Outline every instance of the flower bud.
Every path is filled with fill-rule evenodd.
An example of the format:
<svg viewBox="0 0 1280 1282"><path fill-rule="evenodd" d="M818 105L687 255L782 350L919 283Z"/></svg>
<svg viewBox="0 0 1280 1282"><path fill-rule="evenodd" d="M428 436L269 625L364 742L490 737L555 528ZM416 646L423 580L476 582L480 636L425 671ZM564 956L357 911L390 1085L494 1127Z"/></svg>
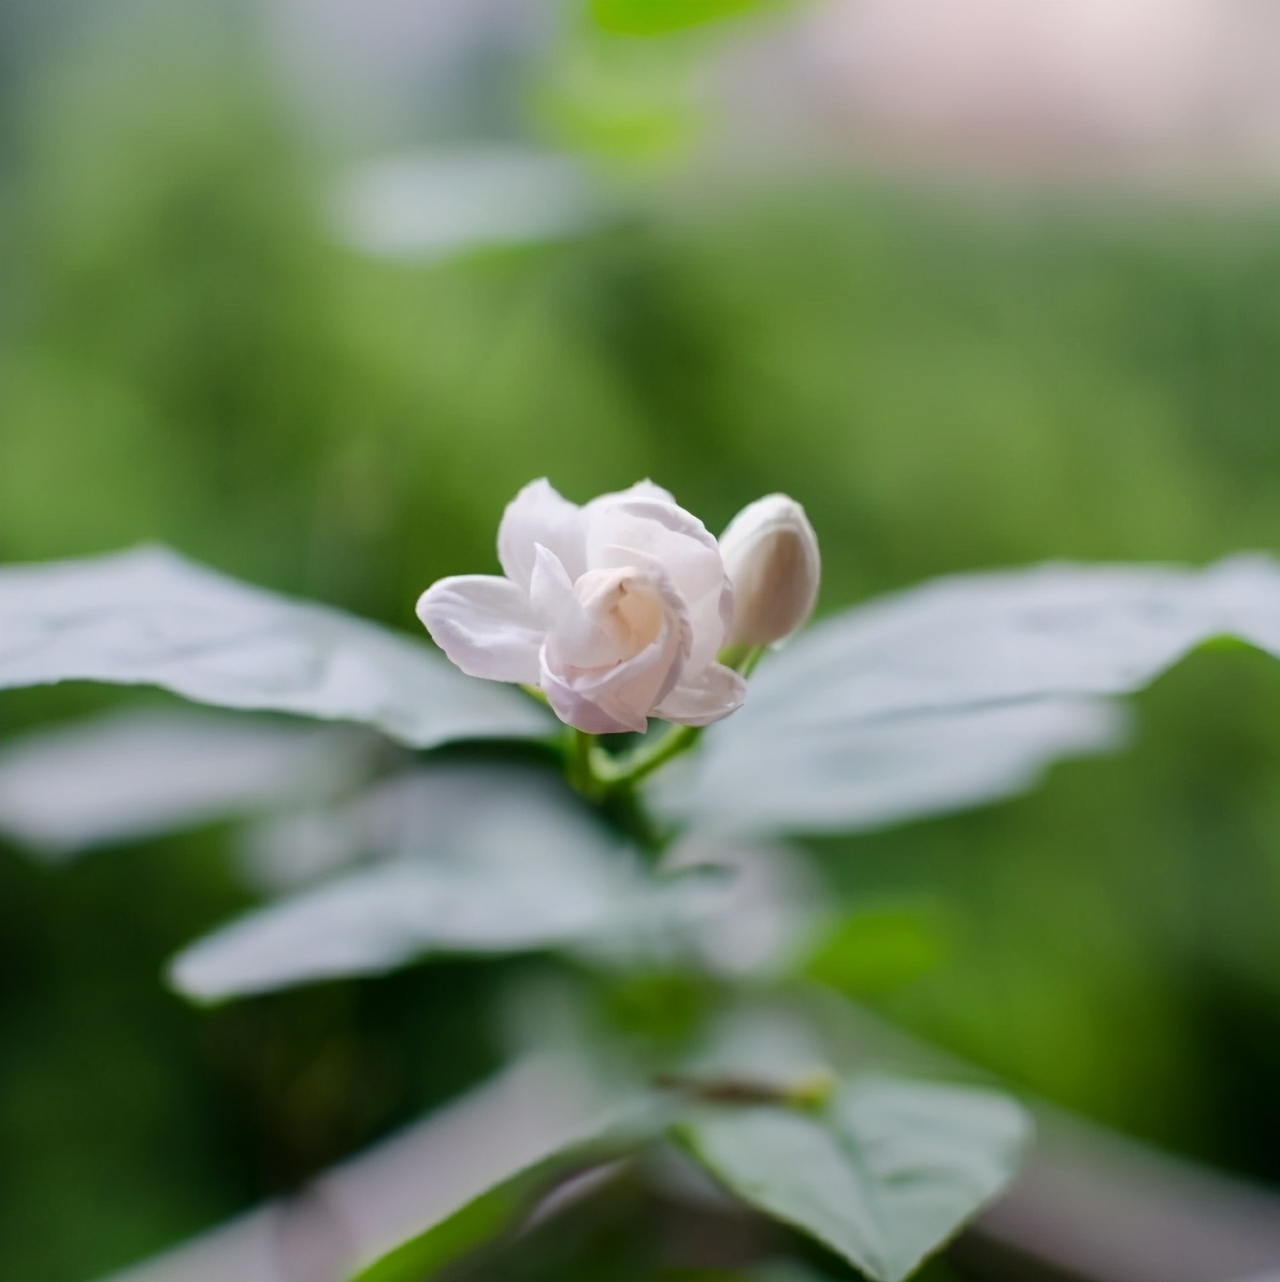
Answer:
<svg viewBox="0 0 1280 1282"><path fill-rule="evenodd" d="M747 506L733 519L720 539L721 554L734 591L734 615L728 638L728 645L758 647L778 643L802 626L814 608L820 577L820 558L816 535L801 506L785 494L772 494Z"/></svg>

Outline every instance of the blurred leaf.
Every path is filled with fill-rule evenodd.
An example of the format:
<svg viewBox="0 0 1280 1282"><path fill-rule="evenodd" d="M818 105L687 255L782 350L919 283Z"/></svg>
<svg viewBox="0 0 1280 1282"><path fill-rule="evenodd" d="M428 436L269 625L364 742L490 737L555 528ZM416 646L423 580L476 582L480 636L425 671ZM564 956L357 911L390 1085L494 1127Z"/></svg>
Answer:
<svg viewBox="0 0 1280 1282"><path fill-rule="evenodd" d="M681 1134L697 1158L746 1202L813 1235L878 1282L900 1282L1006 1185L1015 1171L1030 1132L1029 1119L1014 1101L994 1093L891 1079L868 1078L842 1082L822 1112L810 1114L775 1106L701 1108L683 1126Z"/></svg>
<svg viewBox="0 0 1280 1282"><path fill-rule="evenodd" d="M373 1269L425 1232L441 1226L429 1245L437 1262L466 1249L502 1224L500 1204L508 1191L515 1210L526 1192L540 1193L549 1177L628 1149L654 1133L665 1119L649 1097L611 1079L595 1063L561 1049L553 1054L528 1055L393 1134L319 1174L299 1197L268 1202L130 1269L110 1274L113 1282L171 1282L198 1277L231 1280L280 1278L281 1242L318 1242L323 1252L304 1256L307 1263L321 1258L328 1278L339 1261L350 1269ZM406 1250L405 1266L415 1257ZM343 1227L336 1241L331 1231Z"/></svg>
<svg viewBox="0 0 1280 1282"><path fill-rule="evenodd" d="M526 1201L537 1176L535 1172L524 1171L483 1193L448 1216L402 1244L353 1276L350 1282L425 1282L439 1269L498 1235Z"/></svg>
<svg viewBox="0 0 1280 1282"><path fill-rule="evenodd" d="M488 146L387 155L352 168L333 189L330 218L339 241L373 257L415 261L441 258L497 246L529 245L581 236L601 221L601 197L569 156L527 148Z"/></svg>
<svg viewBox="0 0 1280 1282"><path fill-rule="evenodd" d="M627 94L616 92L593 98L571 92L569 86L557 86L543 91L538 100L539 110L563 144L590 155L632 162L646 162L665 159L678 153L693 139L697 126L697 116L690 108L641 93Z"/></svg>
<svg viewBox="0 0 1280 1282"><path fill-rule="evenodd" d="M1104 712L1080 698L1137 692L1202 642L1226 634L1280 656L1280 565L1263 557L1236 557L1202 570L1155 567L1048 565L1028 570L948 578L847 612L813 628L759 671L744 709L707 733L705 758L690 793L694 815L711 823L736 827L836 829L929 813L1013 792L1054 757L1106 743L1114 736Z"/></svg>
<svg viewBox="0 0 1280 1282"><path fill-rule="evenodd" d="M543 712L515 691L465 677L424 644L324 606L296 602L219 575L160 548L148 547L97 558L0 568L0 613L6 624L0 639L0 689L76 680L157 685L194 700L222 706L290 712L313 717L364 722L413 747L429 747L452 739L538 736L551 726Z"/></svg>
<svg viewBox="0 0 1280 1282"><path fill-rule="evenodd" d="M529 1228L567 1206L618 1167L618 1159L659 1133L669 1115L645 1092L606 1082L586 1059L560 1053L527 1061L505 1074L523 1073L529 1079L519 1113L505 1119L493 1111L488 1128L469 1138L488 1152L481 1163L489 1178L478 1182L473 1171L462 1175L461 1187L468 1190L461 1202L451 1188L448 1213L426 1216L419 1230L356 1272L350 1282L425 1282L445 1266L508 1229ZM466 1137L447 1125L435 1127L444 1149L455 1148L454 1158L465 1168L473 1155L461 1148ZM471 1130L485 1115L476 1091L451 1107L468 1109ZM420 1160L447 1170L448 1154L438 1145L419 1154Z"/></svg>
<svg viewBox="0 0 1280 1282"><path fill-rule="evenodd" d="M699 64L696 50L681 45L675 48L603 39L593 32L581 32L561 43L533 90L530 106L560 146L609 161L645 164L664 161L680 153L697 135L702 122L697 75Z"/></svg>
<svg viewBox="0 0 1280 1282"><path fill-rule="evenodd" d="M837 921L819 940L801 967L806 976L847 994L858 996L880 993L910 982L938 967L946 957L946 943L939 910L901 906L855 911Z"/></svg>
<svg viewBox="0 0 1280 1282"><path fill-rule="evenodd" d="M399 820L417 812L421 826L398 829L396 786L373 793L374 809L356 817L354 833L366 822L372 853L399 854L391 863L345 876L248 915L186 949L172 963L173 984L190 996L206 1000L264 991L329 977L383 973L432 953L499 953L559 948L583 949L600 958L654 954L670 946L670 935L713 905L721 879L695 874L657 879L648 874L629 851L554 787L545 774L486 765L444 767L417 797L426 807L399 811ZM392 797L387 832L376 834L377 802Z"/></svg>
<svg viewBox="0 0 1280 1282"><path fill-rule="evenodd" d="M353 730L310 727L184 710L122 711L34 733L6 745L0 753L0 832L49 856L65 856L94 846L141 839L223 818L239 817L316 797L349 784L367 769L375 739Z"/></svg>
<svg viewBox="0 0 1280 1282"><path fill-rule="evenodd" d="M591 16L600 29L612 35L651 36L681 31L745 14L765 7L769 0L590 0L589 9Z"/></svg>
<svg viewBox="0 0 1280 1282"><path fill-rule="evenodd" d="M764 714L736 733L726 730L709 737L704 757L657 784L656 800L659 807L709 830L737 832L784 830L814 832L868 829L964 808L1016 794L1031 785L1048 765L1059 758L1110 749L1123 740L1124 710L1097 700L1046 700L865 723L832 719L825 724L775 723ZM743 709L733 716L746 718L752 710L753 688ZM767 725L787 739L765 737Z"/></svg>
<svg viewBox="0 0 1280 1282"><path fill-rule="evenodd" d="M500 870L523 863L552 863L582 849L613 848L557 774L536 767L488 762L447 761L407 770L380 780L342 803L302 808L249 825L243 841L246 869L264 888L275 891L291 888L355 861L430 858L463 861Z"/></svg>

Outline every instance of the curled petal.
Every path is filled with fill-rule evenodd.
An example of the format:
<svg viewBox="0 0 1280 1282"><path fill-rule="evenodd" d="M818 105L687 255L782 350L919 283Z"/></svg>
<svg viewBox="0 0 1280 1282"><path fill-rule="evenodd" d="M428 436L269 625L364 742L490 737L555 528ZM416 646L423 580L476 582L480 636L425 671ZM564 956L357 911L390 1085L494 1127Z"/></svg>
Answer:
<svg viewBox="0 0 1280 1282"><path fill-rule="evenodd" d="M632 730L642 733L647 727L647 718L675 687L681 674L690 643L687 619L672 617L667 620L659 637L645 649L625 662L603 672L582 678L573 683L575 690Z"/></svg>
<svg viewBox="0 0 1280 1282"><path fill-rule="evenodd" d="M526 594L509 580L495 576L455 576L439 580L423 593L417 604L417 614L430 634L451 661L468 675L505 682L537 683L540 673L539 655L545 633Z"/></svg>
<svg viewBox="0 0 1280 1282"><path fill-rule="evenodd" d="M560 559L544 545L537 544L534 550L534 559L529 591L532 608L545 626L550 627L571 605L574 600L574 585Z"/></svg>
<svg viewBox="0 0 1280 1282"><path fill-rule="evenodd" d="M635 727L619 720L575 690L565 682L550 673L544 673L540 686L547 696L553 711L560 720L587 734L612 734L632 731Z"/></svg>
<svg viewBox="0 0 1280 1282"><path fill-rule="evenodd" d="M506 576L523 589L529 589L536 559L536 548L540 545L547 549L561 562L571 579L576 579L586 568L583 531L583 509L563 498L546 479L542 478L525 486L506 507L498 531L498 557Z"/></svg>
<svg viewBox="0 0 1280 1282"><path fill-rule="evenodd" d="M592 670L612 667L635 654L656 637L662 626L662 600L650 585L628 568L623 570L588 572L574 586L574 591L551 623L546 650L547 659L554 670ZM634 620L646 630L632 638Z"/></svg>
<svg viewBox="0 0 1280 1282"><path fill-rule="evenodd" d="M599 496L594 502L601 504L638 499L657 500L677 507L674 497L669 491L646 478L632 485L628 489Z"/></svg>
<svg viewBox="0 0 1280 1282"><path fill-rule="evenodd" d="M680 671L679 657L682 634L678 628L665 627L659 639L624 663L585 675L556 671L547 663L545 649L541 685L559 718L589 733L645 732L653 707L674 685Z"/></svg>
<svg viewBox="0 0 1280 1282"><path fill-rule="evenodd" d="M694 621L692 665L699 668L712 659L724 642L726 609L731 607L728 582L716 540L697 519L675 505L647 498L610 501L595 500L584 508L587 554L591 566L610 567L637 564L638 554L663 568Z"/></svg>
<svg viewBox="0 0 1280 1282"><path fill-rule="evenodd" d="M736 608L727 642L751 647L780 644L808 620L816 600L821 572L820 554L816 535L801 505L785 494L771 494L751 504L738 513L721 537L720 546L726 570L734 588Z"/></svg>
<svg viewBox="0 0 1280 1282"><path fill-rule="evenodd" d="M713 663L691 680L681 680L656 710L656 715L674 723L692 726L705 726L723 718L740 707L746 695L746 683L738 673L718 663Z"/></svg>
<svg viewBox="0 0 1280 1282"><path fill-rule="evenodd" d="M640 732L646 728L649 714L672 690L683 671L691 645L690 622L683 603L662 573L643 574L633 570L599 573L598 602L574 600L542 647L542 684L559 716L578 726L591 715L577 710L577 700L586 700L607 715L613 726ZM654 629L633 637L639 648L619 650L618 619L609 617L628 608L626 602L634 602L639 626ZM573 694L554 694L553 685ZM576 721L560 710L568 707Z"/></svg>

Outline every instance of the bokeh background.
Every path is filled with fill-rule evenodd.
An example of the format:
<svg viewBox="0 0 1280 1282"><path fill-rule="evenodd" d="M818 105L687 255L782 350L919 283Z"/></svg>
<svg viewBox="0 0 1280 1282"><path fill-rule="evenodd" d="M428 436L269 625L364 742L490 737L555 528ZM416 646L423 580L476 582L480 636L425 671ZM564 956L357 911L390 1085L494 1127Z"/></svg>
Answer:
<svg viewBox="0 0 1280 1282"><path fill-rule="evenodd" d="M1007 0L753 5L743 0L548 0L0 0L0 557L41 561L158 540L231 573L413 630L416 594L441 573L492 570L497 516L517 487L543 473L575 500L652 475L716 530L748 499L782 489L804 502L824 545L823 613L936 574L1051 559L1191 561L1280 544L1280 236L1276 18L1270 3L1078 4L1062 19ZM1023 1088L1131 1134L1265 1182L1280 1183L1280 672L1250 652L1200 654L1138 700L1135 741L1123 756L1061 765L1035 793L1000 807L813 846L834 885L878 903L927 903L945 925L946 964L870 998L886 1015ZM484 1004L515 963L450 963L194 1012L159 981L166 957L249 900L215 828L46 867L0 848L0 1273L26 1282L83 1282L174 1242L302 1179L474 1081L501 1056ZM156 696L72 687L4 697L3 735Z"/></svg>

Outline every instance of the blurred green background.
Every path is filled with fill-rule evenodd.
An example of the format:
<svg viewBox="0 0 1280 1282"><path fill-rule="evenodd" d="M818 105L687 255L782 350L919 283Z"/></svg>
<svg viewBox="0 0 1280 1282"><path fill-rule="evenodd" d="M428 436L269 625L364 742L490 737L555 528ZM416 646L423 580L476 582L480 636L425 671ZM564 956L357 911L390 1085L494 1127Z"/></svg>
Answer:
<svg viewBox="0 0 1280 1282"><path fill-rule="evenodd" d="M375 260L334 243L320 215L325 179L343 155L300 127L245 9L212 5L143 12L4 0L0 14L0 557L38 561L160 540L231 573L415 630L413 600L439 574L493 569L496 519L518 486L543 473L575 500L652 475L716 530L756 495L784 489L804 502L823 542L825 613L935 574L1050 559L1193 561L1280 543L1280 220L1273 211L994 201L875 183L837 172L741 184L692 200L627 174L619 212L592 233L540 247L492 249L421 263ZM936 899L948 920L949 964L875 1002L914 1030L1031 1090L1132 1133L1261 1179L1280 1183L1280 671L1251 652L1201 654L1138 701L1138 734L1126 755L1060 766L1034 795L988 811L815 845L832 881L852 895ZM0 850L0 1259L6 1279L78 1282L162 1247L297 1181L476 1079L500 1054L480 1010L511 964L424 966L384 981L332 985L195 1013L159 983L165 957L248 900L224 862L225 833L212 830L45 868ZM5 736L124 698L71 687L4 698Z"/></svg>

